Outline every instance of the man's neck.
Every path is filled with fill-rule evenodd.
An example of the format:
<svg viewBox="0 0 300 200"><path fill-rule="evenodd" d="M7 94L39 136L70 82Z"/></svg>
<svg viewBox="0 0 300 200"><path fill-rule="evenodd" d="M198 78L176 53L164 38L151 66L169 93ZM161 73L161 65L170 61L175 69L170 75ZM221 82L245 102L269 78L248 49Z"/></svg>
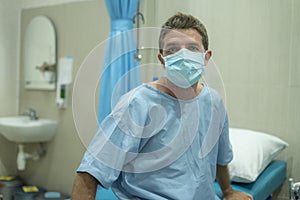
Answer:
<svg viewBox="0 0 300 200"><path fill-rule="evenodd" d="M200 94L203 88L203 85L197 83L187 88L182 88L175 85L170 81L166 78L165 77L150 83L149 85L171 96L178 99L185 100L189 100L194 98Z"/></svg>

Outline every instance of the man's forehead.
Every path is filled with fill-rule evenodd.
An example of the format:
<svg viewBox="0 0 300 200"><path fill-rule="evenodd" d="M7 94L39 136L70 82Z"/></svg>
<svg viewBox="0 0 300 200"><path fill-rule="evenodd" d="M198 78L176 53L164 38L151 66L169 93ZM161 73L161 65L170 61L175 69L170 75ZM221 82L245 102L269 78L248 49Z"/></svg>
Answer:
<svg viewBox="0 0 300 200"><path fill-rule="evenodd" d="M196 30L192 29L172 29L174 30L170 30L166 35L164 39L165 44L169 43L173 43L176 42L180 43L184 42L185 44L186 42L193 43L191 42L196 43L194 42L202 44L202 38L201 36Z"/></svg>

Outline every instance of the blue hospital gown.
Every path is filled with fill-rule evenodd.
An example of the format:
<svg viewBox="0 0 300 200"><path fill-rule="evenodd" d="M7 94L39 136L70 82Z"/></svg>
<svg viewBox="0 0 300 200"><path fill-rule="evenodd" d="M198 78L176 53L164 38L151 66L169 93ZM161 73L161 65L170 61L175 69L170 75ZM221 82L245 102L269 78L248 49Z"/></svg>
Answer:
<svg viewBox="0 0 300 200"><path fill-rule="evenodd" d="M190 100L179 100L152 87L143 84L123 96L114 108L110 115L105 118L99 127L98 131L87 150L77 171L82 172L87 172L93 176L106 188L111 187L118 199L140 199L163 200L169 199L188 200L208 200L217 198L214 191L213 183L216 177L216 165L227 165L232 159L232 149L229 139L228 120L226 111L221 98L215 90L205 86L198 96Z"/></svg>

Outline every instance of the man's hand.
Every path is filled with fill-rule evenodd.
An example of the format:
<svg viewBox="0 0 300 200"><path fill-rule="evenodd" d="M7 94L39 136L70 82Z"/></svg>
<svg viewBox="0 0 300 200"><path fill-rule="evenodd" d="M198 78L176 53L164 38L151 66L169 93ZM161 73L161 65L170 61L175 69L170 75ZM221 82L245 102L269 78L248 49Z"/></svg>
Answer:
<svg viewBox="0 0 300 200"><path fill-rule="evenodd" d="M229 191L225 191L223 194L223 199L226 200L253 200L253 199L252 195L242 192L237 191L230 189Z"/></svg>
<svg viewBox="0 0 300 200"><path fill-rule="evenodd" d="M224 200L253 200L253 197L249 194L242 192L236 191L231 188L231 186L228 169L227 165L223 166L219 165L217 165L217 180L222 190Z"/></svg>

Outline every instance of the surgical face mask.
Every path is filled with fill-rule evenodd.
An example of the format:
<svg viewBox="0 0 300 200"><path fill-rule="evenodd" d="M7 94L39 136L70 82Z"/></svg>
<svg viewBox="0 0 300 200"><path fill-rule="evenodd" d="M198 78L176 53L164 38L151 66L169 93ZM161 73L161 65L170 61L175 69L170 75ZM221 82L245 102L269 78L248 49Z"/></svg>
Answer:
<svg viewBox="0 0 300 200"><path fill-rule="evenodd" d="M163 58L165 62L166 72L166 76L171 82L179 87L183 88L187 88L193 85L198 82L204 73L204 67L205 55L206 53L197 52L193 52L184 48L173 54L167 56Z"/></svg>

